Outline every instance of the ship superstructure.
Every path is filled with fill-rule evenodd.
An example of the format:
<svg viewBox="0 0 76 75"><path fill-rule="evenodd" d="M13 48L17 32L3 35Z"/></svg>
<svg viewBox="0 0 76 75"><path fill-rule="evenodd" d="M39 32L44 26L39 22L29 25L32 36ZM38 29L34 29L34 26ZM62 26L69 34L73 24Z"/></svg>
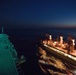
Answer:
<svg viewBox="0 0 76 75"><path fill-rule="evenodd" d="M8 38L9 38L9 36L5 34L4 35L3 29L2 27L2 34L0 34L0 75L19 75L18 71L17 70L16 64L18 63L17 53L15 49L13 44L10 42Z"/></svg>
<svg viewBox="0 0 76 75"><path fill-rule="evenodd" d="M52 39L52 35L48 35L47 37L46 35L46 39L40 41L40 45L39 43L38 48L39 46L37 54L39 56L39 60L38 61L41 68L44 72L46 74L51 74L49 75L53 74L54 75L54 74L61 75L71 75L69 74L73 75L76 75L76 56L75 43L75 39L70 36L67 38L68 42L64 42L64 41L63 38L64 40L63 36L60 36L58 41L58 39L54 40ZM53 69L54 67L55 71L56 69L56 73L54 70L53 72ZM53 67L52 68L50 67Z"/></svg>
<svg viewBox="0 0 76 75"><path fill-rule="evenodd" d="M49 34L49 38L45 40L42 40L41 43L45 48L50 49L49 51L55 53L57 53L57 55L64 55L62 56L67 57L75 61L76 61L76 56L75 43L75 39L72 38L72 36L70 36L66 39L68 39L68 42L64 42L63 37L64 36L60 36L59 41L57 40L52 40L51 34L50 36Z"/></svg>

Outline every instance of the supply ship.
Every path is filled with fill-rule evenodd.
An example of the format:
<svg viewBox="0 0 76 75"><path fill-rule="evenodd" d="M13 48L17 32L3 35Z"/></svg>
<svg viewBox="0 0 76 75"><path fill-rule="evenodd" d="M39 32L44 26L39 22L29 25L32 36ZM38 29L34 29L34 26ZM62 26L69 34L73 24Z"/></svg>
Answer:
<svg viewBox="0 0 76 75"><path fill-rule="evenodd" d="M17 55L18 55L14 47L14 46L10 41L8 37L9 37L6 33L5 35L2 27L2 33L0 35L0 75L24 75L23 70L21 68L21 64L25 62L25 59L23 55L22 55L19 59Z"/></svg>
<svg viewBox="0 0 76 75"><path fill-rule="evenodd" d="M61 35L60 34L59 39L53 40L52 35L47 34L45 39L41 39L39 44L38 45L37 55L38 57L38 62L41 69L44 73L44 74L49 75L76 75L76 56L75 43L75 39L70 35L68 36L67 41L67 42L64 41L64 37Z"/></svg>

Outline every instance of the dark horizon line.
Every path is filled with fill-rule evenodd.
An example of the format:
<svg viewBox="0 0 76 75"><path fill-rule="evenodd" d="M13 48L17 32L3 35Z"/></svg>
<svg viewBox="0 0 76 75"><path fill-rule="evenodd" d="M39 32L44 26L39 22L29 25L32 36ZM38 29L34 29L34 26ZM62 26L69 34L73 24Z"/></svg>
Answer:
<svg viewBox="0 0 76 75"><path fill-rule="evenodd" d="M8 27L3 27L4 29L55 29L53 28L59 29L63 29L61 28L68 29L73 29L71 28L75 29L76 27L76 26L72 27L62 27L56 26L52 27L54 26L50 27L38 27L40 26L36 27L31 27L27 26L29 27L10 27L6 28ZM1 27L1 28L2 28L2 27Z"/></svg>
<svg viewBox="0 0 76 75"><path fill-rule="evenodd" d="M21 26L22 25L12 25L14 24L11 25L7 24L7 25L0 24L0 29L2 27L6 29L10 29L19 28L26 28L24 29L31 28L37 28L35 29L40 28L40 29L43 28L76 28L76 25L71 25L71 23L69 27L69 24L59 24L61 25L57 24L49 24L51 25L45 24L47 25L43 24L38 24L40 25L36 24L27 24L29 25L25 24Z"/></svg>

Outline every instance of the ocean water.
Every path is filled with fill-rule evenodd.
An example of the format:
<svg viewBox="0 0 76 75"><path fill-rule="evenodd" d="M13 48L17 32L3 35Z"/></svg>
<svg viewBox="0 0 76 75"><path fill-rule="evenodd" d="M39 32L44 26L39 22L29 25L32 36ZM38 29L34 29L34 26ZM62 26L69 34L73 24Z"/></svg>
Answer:
<svg viewBox="0 0 76 75"><path fill-rule="evenodd" d="M17 29L4 29L4 34L5 32L8 36L9 34L9 38L12 43L13 43L16 50L18 54L18 56L22 55L22 54L26 57L26 61L22 66L23 70L25 75L43 75L42 71L41 70L37 61L37 58L36 53L37 47L36 46L40 39L44 37L45 34L51 34L54 39L56 39L59 35L63 35L64 36L64 40L66 41L69 34L73 36L75 40L76 38L76 29L74 28L50 28L46 29L48 28L43 29L45 28L39 29L40 28L36 29L32 28L34 29L30 28L20 29L15 28Z"/></svg>

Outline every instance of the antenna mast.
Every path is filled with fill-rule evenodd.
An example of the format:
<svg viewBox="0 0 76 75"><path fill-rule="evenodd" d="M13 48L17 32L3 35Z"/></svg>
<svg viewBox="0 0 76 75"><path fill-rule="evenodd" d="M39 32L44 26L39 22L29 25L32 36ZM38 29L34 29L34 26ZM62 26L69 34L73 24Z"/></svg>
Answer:
<svg viewBox="0 0 76 75"><path fill-rule="evenodd" d="M2 26L2 34L4 34L4 31Z"/></svg>

